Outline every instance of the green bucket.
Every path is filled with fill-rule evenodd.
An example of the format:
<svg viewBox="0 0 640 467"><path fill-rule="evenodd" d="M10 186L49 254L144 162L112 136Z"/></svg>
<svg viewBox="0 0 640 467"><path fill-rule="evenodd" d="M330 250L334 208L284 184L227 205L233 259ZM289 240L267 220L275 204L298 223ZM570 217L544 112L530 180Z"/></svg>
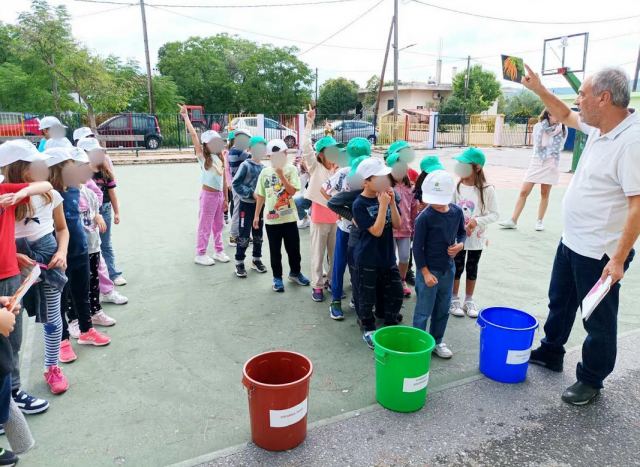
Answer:
<svg viewBox="0 0 640 467"><path fill-rule="evenodd" d="M376 361L376 399L385 408L399 412L413 412L421 409L425 405L429 375L431 354L435 346L435 340L431 335L417 328L405 326L389 326L380 329L373 334L374 350Z"/></svg>

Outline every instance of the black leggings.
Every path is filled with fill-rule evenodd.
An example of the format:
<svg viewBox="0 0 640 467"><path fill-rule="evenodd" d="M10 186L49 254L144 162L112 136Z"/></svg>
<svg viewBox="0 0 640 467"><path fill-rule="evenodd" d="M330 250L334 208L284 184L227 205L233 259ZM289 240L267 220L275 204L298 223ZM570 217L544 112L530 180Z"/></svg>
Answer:
<svg viewBox="0 0 640 467"><path fill-rule="evenodd" d="M63 292L63 297L61 307L61 313L63 321L63 330L62 341L69 338L66 312L70 321L77 319L79 324L80 332L86 332L92 328L91 315L89 300L90 268L88 254L76 256L67 258L68 263L66 273L68 280Z"/></svg>
<svg viewBox="0 0 640 467"><path fill-rule="evenodd" d="M298 228L296 222L287 222L287 223L271 225L267 224L266 229L269 244L270 254L270 263L274 278L282 278L283 271L282 266L282 254L281 249L283 241L287 253L290 269L290 274L295 275L300 274L301 270L300 241Z"/></svg>
<svg viewBox="0 0 640 467"><path fill-rule="evenodd" d="M460 279L465 269L465 258L466 260L466 271L467 269L466 278L468 280L476 280L478 273L478 264L483 250L461 250L456 256L454 260L456 269L455 276L456 281Z"/></svg>
<svg viewBox="0 0 640 467"><path fill-rule="evenodd" d="M90 308L92 316L98 312L103 311L100 302L99 273L98 273L100 261L100 252L89 254L90 270L90 285L89 292Z"/></svg>

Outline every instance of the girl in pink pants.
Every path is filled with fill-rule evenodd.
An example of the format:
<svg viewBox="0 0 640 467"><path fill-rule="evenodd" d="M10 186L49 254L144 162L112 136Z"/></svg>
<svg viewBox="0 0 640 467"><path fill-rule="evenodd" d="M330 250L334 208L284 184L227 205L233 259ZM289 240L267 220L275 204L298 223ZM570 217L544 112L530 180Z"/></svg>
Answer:
<svg viewBox="0 0 640 467"><path fill-rule="evenodd" d="M224 225L224 213L228 208L228 193L223 156L224 142L218 133L212 130L205 131L199 139L196 131L190 121L186 106L180 105L180 112L185 122L186 127L192 139L195 151L201 170L201 176L202 190L200 194L200 206L195 263L204 266L211 266L217 261L225 263L231 260L225 253L222 238L222 232ZM209 240L213 234L215 252L212 257L206 254Z"/></svg>

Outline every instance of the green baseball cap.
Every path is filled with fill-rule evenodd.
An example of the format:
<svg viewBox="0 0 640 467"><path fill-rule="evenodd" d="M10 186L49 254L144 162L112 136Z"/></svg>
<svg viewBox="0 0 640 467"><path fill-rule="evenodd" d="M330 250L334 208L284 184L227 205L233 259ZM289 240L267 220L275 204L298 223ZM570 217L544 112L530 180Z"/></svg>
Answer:
<svg viewBox="0 0 640 467"><path fill-rule="evenodd" d="M350 176L356 175L355 174L357 169L360 163L369 158L371 156L367 155L363 155L353 159L351 163L351 167ZM348 147L347 149L347 154L348 152Z"/></svg>
<svg viewBox="0 0 640 467"><path fill-rule="evenodd" d="M432 156L427 155L422 159L420 163L420 167L421 171L427 173L431 173L437 170L445 170L444 166L441 163L437 155L430 155Z"/></svg>
<svg viewBox="0 0 640 467"><path fill-rule="evenodd" d="M255 136L251 137L248 144L250 148L256 145L261 143L266 145L267 144L267 140L261 136Z"/></svg>
<svg viewBox="0 0 640 467"><path fill-rule="evenodd" d="M317 153L318 153L322 152L325 148L334 146L339 147L343 147L343 145L339 145L335 139L331 136L327 135L319 139L315 144L314 148Z"/></svg>
<svg viewBox="0 0 640 467"><path fill-rule="evenodd" d="M368 139L361 137L355 137L350 140L347 145L346 148L348 154L353 160L362 156L371 156L371 144Z"/></svg>
<svg viewBox="0 0 640 467"><path fill-rule="evenodd" d="M402 149L410 147L409 143L403 140L397 140L388 147L387 153L388 155L392 155L392 154L401 150Z"/></svg>
<svg viewBox="0 0 640 467"><path fill-rule="evenodd" d="M386 163L390 168L400 160L400 154L397 152L395 152L393 153L387 157L386 162Z"/></svg>
<svg viewBox="0 0 640 467"><path fill-rule="evenodd" d="M458 155L453 158L459 162L470 164L476 164L482 167L484 166L486 161L486 157L484 153L479 149L474 147L470 147Z"/></svg>

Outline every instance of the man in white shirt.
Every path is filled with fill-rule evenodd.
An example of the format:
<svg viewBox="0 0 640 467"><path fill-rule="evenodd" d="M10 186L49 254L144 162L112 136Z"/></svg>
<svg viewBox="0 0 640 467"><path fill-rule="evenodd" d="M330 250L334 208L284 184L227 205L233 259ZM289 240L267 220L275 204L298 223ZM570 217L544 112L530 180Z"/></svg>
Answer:
<svg viewBox="0 0 640 467"><path fill-rule="evenodd" d="M584 405L594 400L603 386L603 381L613 370L616 358L617 316L621 280L634 255L633 247L640 233L640 116L627 108L630 100L629 79L621 69L607 68L587 78L581 86L576 102L580 112L574 112L543 86L538 75L527 66L527 73L521 83L539 96L550 113L566 125L584 132L588 138L574 176L564 198L563 207L564 232L555 257L549 290L549 314L544 328L545 334L540 347L532 352L530 362L555 371L562 371L564 348L570 334L579 304L597 281L611 275L612 283L611 289L589 318L583 323L588 335L583 344L582 360L576 368L577 382L564 391L562 398L565 402L576 405Z"/></svg>

